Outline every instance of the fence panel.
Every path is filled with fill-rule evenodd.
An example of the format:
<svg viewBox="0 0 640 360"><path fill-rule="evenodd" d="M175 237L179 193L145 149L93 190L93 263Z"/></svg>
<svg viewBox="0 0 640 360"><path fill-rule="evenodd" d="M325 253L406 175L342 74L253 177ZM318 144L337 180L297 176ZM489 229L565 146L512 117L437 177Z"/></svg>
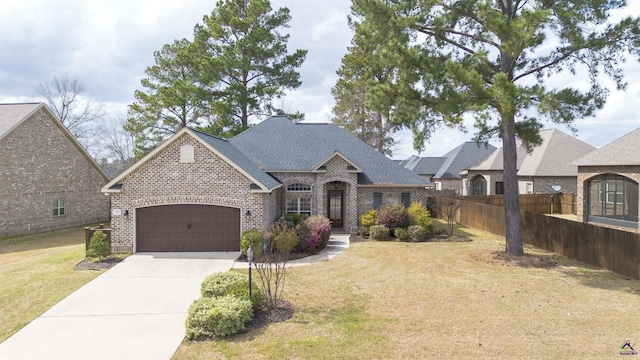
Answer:
<svg viewBox="0 0 640 360"><path fill-rule="evenodd" d="M640 279L640 234L633 232L609 228L552 217L528 211L521 211L522 239L524 243L549 251L635 279ZM459 224L483 230L501 236L505 236L505 212L504 207L463 200L459 212Z"/></svg>

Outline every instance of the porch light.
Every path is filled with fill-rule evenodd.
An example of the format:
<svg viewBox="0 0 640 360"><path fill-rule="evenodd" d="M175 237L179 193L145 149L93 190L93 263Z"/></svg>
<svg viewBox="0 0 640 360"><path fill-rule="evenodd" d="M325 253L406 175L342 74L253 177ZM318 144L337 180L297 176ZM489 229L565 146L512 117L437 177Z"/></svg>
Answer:
<svg viewBox="0 0 640 360"><path fill-rule="evenodd" d="M245 214L246 217L249 218L251 217L251 213L250 210L247 210Z"/></svg>
<svg viewBox="0 0 640 360"><path fill-rule="evenodd" d="M251 302L252 290L252 268L253 250L251 246L247 249L247 258L249 266L249 273L248 282L249 282L248 286L249 294L249 299Z"/></svg>
<svg viewBox="0 0 640 360"><path fill-rule="evenodd" d="M129 217L129 210L125 210L124 213L124 217L127 218Z"/></svg>

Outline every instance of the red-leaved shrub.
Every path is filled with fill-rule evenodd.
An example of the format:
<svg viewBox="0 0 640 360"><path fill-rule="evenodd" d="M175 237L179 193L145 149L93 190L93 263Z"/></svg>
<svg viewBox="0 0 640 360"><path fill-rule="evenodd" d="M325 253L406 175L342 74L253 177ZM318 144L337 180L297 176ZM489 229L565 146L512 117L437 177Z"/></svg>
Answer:
<svg viewBox="0 0 640 360"><path fill-rule="evenodd" d="M386 227L390 229L391 233L393 233L395 228L402 228L407 226L409 218L407 211L401 204L397 204L383 206L379 211L377 218L377 223Z"/></svg>
<svg viewBox="0 0 640 360"><path fill-rule="evenodd" d="M307 218L306 222L308 229L308 234L306 238L306 242L310 251L315 252L323 249L327 244L329 240L331 233L331 227L329 219L324 216L320 215L315 215Z"/></svg>

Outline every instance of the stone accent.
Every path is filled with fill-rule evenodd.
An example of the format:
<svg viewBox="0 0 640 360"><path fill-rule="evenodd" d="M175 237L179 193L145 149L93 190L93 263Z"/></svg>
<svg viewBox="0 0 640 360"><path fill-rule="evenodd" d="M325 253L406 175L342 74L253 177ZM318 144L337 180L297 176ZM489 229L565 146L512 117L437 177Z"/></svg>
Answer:
<svg viewBox="0 0 640 360"><path fill-rule="evenodd" d="M249 190L252 182L245 175L200 143L186 132L123 179L121 192L112 195L112 209L120 211L122 215L127 209L130 216L112 215L112 243L119 252L135 252L135 233L136 213L135 209L148 206L178 204L200 204L232 207L240 209L241 219L241 232L251 229L261 229L265 223L271 223L277 216L269 198L278 195L265 193L253 193ZM180 148L184 145L194 146L194 163L180 163ZM251 213L250 217L244 216L248 209Z"/></svg>
<svg viewBox="0 0 640 360"><path fill-rule="evenodd" d="M577 185L577 215L578 221L584 222L588 222L589 206L587 202L587 195L588 189L586 183L595 176L607 174L612 174L624 176L636 182L640 183L640 165L631 165L627 166L578 166ZM628 228L621 228L627 231L631 230Z"/></svg>
<svg viewBox="0 0 640 360"><path fill-rule="evenodd" d="M3 181L0 191L0 236L15 235L48 231L68 227L107 221L109 217L110 199L99 191L108 182L95 167L85 153L53 122L59 121L51 116L42 108L0 140L0 176ZM53 216L53 200L65 200L65 214L61 216Z"/></svg>

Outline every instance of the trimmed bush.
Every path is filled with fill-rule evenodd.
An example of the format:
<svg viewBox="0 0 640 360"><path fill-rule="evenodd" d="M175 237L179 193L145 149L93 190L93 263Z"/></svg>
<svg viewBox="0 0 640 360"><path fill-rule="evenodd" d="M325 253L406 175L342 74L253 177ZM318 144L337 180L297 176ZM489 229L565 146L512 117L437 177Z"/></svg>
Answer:
<svg viewBox="0 0 640 360"><path fill-rule="evenodd" d="M408 234L410 239L415 242L419 242L426 241L428 234L427 230L422 227L418 225L413 225L408 228Z"/></svg>
<svg viewBox="0 0 640 360"><path fill-rule="evenodd" d="M320 215L315 215L306 219L306 223L309 230L306 240L309 250L315 252L323 249L327 244L329 240L331 233L331 227L330 220L324 216Z"/></svg>
<svg viewBox="0 0 640 360"><path fill-rule="evenodd" d="M95 258L103 259L111 254L111 246L107 238L107 234L106 234L100 230L94 232L91 238L86 254L88 257Z"/></svg>
<svg viewBox="0 0 640 360"><path fill-rule="evenodd" d="M379 241L389 240L391 236L390 235L390 229L382 225L375 225L370 227L370 237L375 240L381 240Z"/></svg>
<svg viewBox="0 0 640 360"><path fill-rule="evenodd" d="M425 229L425 230L429 231L432 221L429 211L419 202L412 202L407 211L409 219L410 225L418 225Z"/></svg>
<svg viewBox="0 0 640 360"><path fill-rule="evenodd" d="M403 228L396 228L395 231L395 237L400 240L403 241L411 240L410 239L409 234L407 229Z"/></svg>
<svg viewBox="0 0 640 360"><path fill-rule="evenodd" d="M264 235L258 230L252 229L254 230L248 230L242 233L240 243L242 255L246 255L247 249L251 246L255 254L257 255L262 252L263 248L264 240Z"/></svg>
<svg viewBox="0 0 640 360"><path fill-rule="evenodd" d="M248 275L242 273L231 271L226 272L219 272L207 276L201 285L201 293L202 297L211 298L217 298L232 295L242 299L248 299ZM253 280L252 283L252 293L251 302L254 310L259 310L263 304L263 298L260 289Z"/></svg>
<svg viewBox="0 0 640 360"><path fill-rule="evenodd" d="M250 301L229 295L218 298L210 298L206 297L195 300L190 307L186 321L186 335L189 340L198 340L214 336L221 337L232 335L238 333L253 316L253 311Z"/></svg>
<svg viewBox="0 0 640 360"><path fill-rule="evenodd" d="M307 252L309 248L306 240L309 235L310 231L306 221L302 221L296 225L295 230L298 237L298 242L294 250L294 252L302 253Z"/></svg>
<svg viewBox="0 0 640 360"><path fill-rule="evenodd" d="M396 228L406 227L408 222L408 216L407 211L402 205L398 204L393 204L384 206L379 210L377 217L377 221L378 225L382 225L388 228L392 234L394 230Z"/></svg>
<svg viewBox="0 0 640 360"><path fill-rule="evenodd" d="M272 225L271 232L272 235L270 244L272 252L274 250L282 253L291 254L296 247L298 243L298 236L294 228L290 227L284 217L282 217Z"/></svg>
<svg viewBox="0 0 640 360"><path fill-rule="evenodd" d="M377 214L376 210L370 210L363 214L362 214L360 219L361 221L361 234L368 237L369 233L370 227L374 225L377 225Z"/></svg>

